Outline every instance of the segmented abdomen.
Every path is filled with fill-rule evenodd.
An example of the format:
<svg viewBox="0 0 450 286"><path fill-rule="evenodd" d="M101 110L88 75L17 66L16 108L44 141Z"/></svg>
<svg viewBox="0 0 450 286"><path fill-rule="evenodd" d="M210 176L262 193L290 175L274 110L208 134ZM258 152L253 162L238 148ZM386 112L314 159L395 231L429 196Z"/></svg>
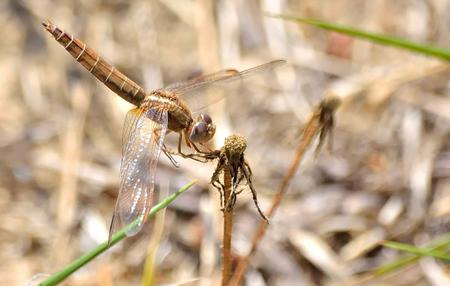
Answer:
<svg viewBox="0 0 450 286"><path fill-rule="evenodd" d="M64 31L48 21L42 23L48 32L52 34L57 41L82 65L97 78L113 91L126 100L134 105L139 106L143 101L145 97L145 92L142 87L141 87L108 63L92 49L86 46L86 44L72 35L67 34Z"/></svg>

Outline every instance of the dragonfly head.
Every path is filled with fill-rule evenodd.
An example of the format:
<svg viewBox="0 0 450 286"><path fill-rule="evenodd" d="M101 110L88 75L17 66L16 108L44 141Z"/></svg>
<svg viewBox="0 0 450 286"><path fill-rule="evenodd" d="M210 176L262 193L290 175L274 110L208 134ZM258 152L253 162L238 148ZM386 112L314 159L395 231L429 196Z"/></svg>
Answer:
<svg viewBox="0 0 450 286"><path fill-rule="evenodd" d="M206 114L199 114L194 122L193 126L190 132L189 137L190 141L194 142L195 143L203 143L208 141L214 136L216 128L210 116Z"/></svg>

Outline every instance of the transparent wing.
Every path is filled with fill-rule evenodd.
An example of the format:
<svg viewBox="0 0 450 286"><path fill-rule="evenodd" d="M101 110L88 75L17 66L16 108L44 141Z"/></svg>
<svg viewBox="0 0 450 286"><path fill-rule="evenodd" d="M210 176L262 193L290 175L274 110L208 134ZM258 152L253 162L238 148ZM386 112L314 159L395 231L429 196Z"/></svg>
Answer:
<svg viewBox="0 0 450 286"><path fill-rule="evenodd" d="M217 89L225 92L221 94L219 93L218 98L212 98L213 103L223 98L224 94L228 93L235 89L239 88L244 80L246 81L250 77L268 72L269 72L275 68L286 63L284 60L276 60L252 68L241 71L230 69L224 70L210 74L197 77L188 81L172 84L162 89L165 91L175 93L189 103L190 106L194 111L204 107L205 103L204 98L200 99L200 103L196 98L199 93L203 93L207 90L212 89Z"/></svg>
<svg viewBox="0 0 450 286"><path fill-rule="evenodd" d="M181 95L190 91L204 87L215 83L224 82L230 82L243 79L245 77L256 74L263 71L270 70L278 66L286 63L286 60L276 60L252 68L241 71L238 71L234 69L229 69L217 72L210 74L197 77L191 80L179 83L172 84L162 89L173 92L177 93Z"/></svg>
<svg viewBox="0 0 450 286"><path fill-rule="evenodd" d="M122 135L122 156L124 156L126 148L130 138L130 134L135 130L137 126L136 124L137 120L141 117L144 112L144 110L140 108L134 108L127 112L124 122L123 130ZM122 157L122 165L123 163L124 157ZM125 169L121 168L121 172ZM123 174L121 173L121 178Z"/></svg>
<svg viewBox="0 0 450 286"><path fill-rule="evenodd" d="M168 116L167 111L153 109L145 110L137 108L128 112L125 121L123 137L123 150L121 168L120 172L121 180L118 196L111 224L109 238L111 238L112 234L120 228L133 222L133 227L128 228L126 232L128 236L134 235L141 230L151 207L154 189L155 173L158 160L160 155L168 125Z"/></svg>
<svg viewBox="0 0 450 286"><path fill-rule="evenodd" d="M172 92L176 92L181 94L184 92L197 88L199 88L206 84L215 82L231 78L239 75L239 71L232 69L228 69L220 71L213 73L199 76L187 81L175 83L165 87L164 90Z"/></svg>

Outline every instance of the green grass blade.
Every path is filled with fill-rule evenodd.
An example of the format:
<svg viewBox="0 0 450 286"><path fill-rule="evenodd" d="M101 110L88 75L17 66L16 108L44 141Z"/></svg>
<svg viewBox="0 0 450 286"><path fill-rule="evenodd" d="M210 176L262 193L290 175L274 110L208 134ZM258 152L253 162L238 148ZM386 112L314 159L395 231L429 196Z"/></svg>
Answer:
<svg viewBox="0 0 450 286"><path fill-rule="evenodd" d="M413 255L409 255L404 257L403 257L386 264L383 265L377 268L373 272L375 276L379 276L392 272L396 270L401 269L416 262L419 258L418 256Z"/></svg>
<svg viewBox="0 0 450 286"><path fill-rule="evenodd" d="M380 276L389 273L393 271L399 270L416 262L423 256L430 256L437 257L434 255L430 255L430 253L434 254L438 253L440 257L441 255L448 256L448 252L450 244L450 236L447 235L433 242L431 246L424 248L420 248L419 252L416 247L409 245L405 249L404 244L392 242L387 242L385 245L389 247L393 246L392 248L398 249L402 251L411 252L406 256L402 257L391 262L380 266L373 270L373 274L376 276Z"/></svg>
<svg viewBox="0 0 450 286"><path fill-rule="evenodd" d="M428 44L417 43L404 39L377 33L368 32L363 30L357 29L351 27L334 24L317 20L287 15L279 15L267 14L268 16L283 19L289 21L311 25L324 29L346 34L350 36L375 42L383 45L387 45L407 50L448 61L450 61L450 50Z"/></svg>
<svg viewBox="0 0 450 286"><path fill-rule="evenodd" d="M109 242L105 241L92 250L82 256L74 261L39 284L39 286L49 286L56 285L61 282L73 273L85 265L99 255L104 252L108 249L108 243ZM148 219L149 219L162 209L166 207L173 201L181 194L187 190L197 182L193 181L183 187L173 194L169 196L159 203L152 208L148 215ZM126 237L126 231L133 226L139 222L136 220L114 234L111 239L110 246L113 246Z"/></svg>
<svg viewBox="0 0 450 286"><path fill-rule="evenodd" d="M435 250L428 248L421 248L408 244L401 243L392 241L388 241L383 244L387 247L414 254L418 256L429 256L440 259L450 261L450 254L441 251Z"/></svg>

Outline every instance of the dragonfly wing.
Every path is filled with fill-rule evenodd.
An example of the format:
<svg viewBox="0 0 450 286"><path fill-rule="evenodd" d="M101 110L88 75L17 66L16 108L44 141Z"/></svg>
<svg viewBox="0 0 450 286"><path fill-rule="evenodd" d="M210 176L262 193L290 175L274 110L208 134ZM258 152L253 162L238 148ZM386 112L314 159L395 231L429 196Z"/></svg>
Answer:
<svg viewBox="0 0 450 286"><path fill-rule="evenodd" d="M237 81L241 80L245 77L257 74L261 72L271 70L278 66L287 63L283 60L276 60L258 66L241 71L238 71L234 69L228 69L217 72L210 74L200 76L188 81L180 83L176 83L168 86L163 90L165 90L177 93L181 95L188 92L207 86L217 83Z"/></svg>
<svg viewBox="0 0 450 286"><path fill-rule="evenodd" d="M233 69L229 69L197 77L191 80L170 85L162 89L165 91L175 93L189 103L189 105L194 112L205 107L206 98L198 98L200 94L204 94L208 91L219 91L212 97L208 94L209 104L214 103L222 99L227 94L231 93L242 85L243 82L247 83L248 79L271 71L275 68L286 63L284 60L276 60L252 68L240 71Z"/></svg>
<svg viewBox="0 0 450 286"><path fill-rule="evenodd" d="M122 137L122 161L121 166L123 165L124 155L125 155L125 151L128 145L127 144L130 140L130 135L136 130L137 126L137 122L144 112L144 110L140 108L134 108L129 111L126 115L124 122L123 132ZM126 168L121 168L121 172L124 171L125 169ZM121 177L123 177L123 174L121 173Z"/></svg>
<svg viewBox="0 0 450 286"><path fill-rule="evenodd" d="M199 76L187 81L175 83L165 87L164 90L167 91L180 93L180 94L186 91L201 87L207 83L211 83L230 78L239 74L239 71L232 69L228 69L213 73Z"/></svg>
<svg viewBox="0 0 450 286"><path fill-rule="evenodd" d="M167 111L152 109L145 110L137 108L128 112L125 121L123 140L124 142L120 174L121 176L121 182L111 225L109 237L120 228L133 223L132 227L127 227L126 234L130 236L135 234L141 230L145 222L152 203L156 168L163 144L168 124L168 116Z"/></svg>

